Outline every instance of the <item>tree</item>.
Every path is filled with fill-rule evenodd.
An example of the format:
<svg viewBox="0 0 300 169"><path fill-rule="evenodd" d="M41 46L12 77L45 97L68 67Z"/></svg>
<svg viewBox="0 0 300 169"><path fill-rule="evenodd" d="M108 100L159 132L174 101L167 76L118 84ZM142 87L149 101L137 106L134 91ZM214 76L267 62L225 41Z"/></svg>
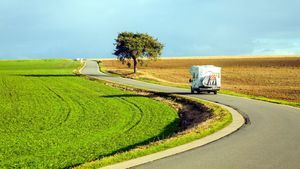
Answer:
<svg viewBox="0 0 300 169"><path fill-rule="evenodd" d="M127 61L133 60L134 72L135 74L137 71L137 66L138 62L142 62L143 57L144 58L157 59L161 54L164 45L159 42L158 39L156 39L147 34L143 33L122 32L118 35L117 39L115 39L116 43L114 44L116 47L114 53L117 57L123 64Z"/></svg>

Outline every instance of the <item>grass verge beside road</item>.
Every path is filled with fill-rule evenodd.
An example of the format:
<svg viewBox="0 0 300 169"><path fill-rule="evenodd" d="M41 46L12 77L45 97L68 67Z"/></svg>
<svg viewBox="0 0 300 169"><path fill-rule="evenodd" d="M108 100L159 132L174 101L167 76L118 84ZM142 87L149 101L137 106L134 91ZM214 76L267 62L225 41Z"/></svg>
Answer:
<svg viewBox="0 0 300 169"><path fill-rule="evenodd" d="M148 73L150 71L151 67L147 68L143 67L137 74L133 74L131 69L127 69L122 66L118 65L121 63L115 63L118 61L113 60L111 61L106 61L103 63L99 63L100 67L100 71L107 73L114 76L120 76L134 79L146 82L151 83L168 86L190 89L190 85L186 83L177 83L165 80L166 79L158 78ZM221 94L225 94L235 96L242 97L259 100L265 101L278 104L282 104L291 106L300 108L300 102L295 102L273 98L268 98L268 97L251 94L247 94L235 91L229 90L225 88L220 91ZM225 64L228 59L227 60L225 59L224 63L222 63L223 61L218 60L214 62L222 62L220 63ZM240 59L238 61L244 64L248 63L247 62ZM278 90L274 89L274 93L283 92L285 91L277 91ZM105 64L105 63L111 66L112 67L107 68ZM275 58L275 63L272 64L276 65L280 65L277 63ZM283 97L284 97L289 94L287 94L287 93L283 93ZM292 70L295 69L294 71L298 69L299 68L291 68ZM233 59L233 63L238 59ZM175 75L174 78L180 78ZM252 83L250 79L249 81L250 85ZM162 65L166 62L162 61ZM169 59L168 62L172 62ZM254 85L253 88L257 88ZM248 67L245 64L246 68ZM234 73L236 72L232 72L230 73ZM231 76L235 76L237 75L233 75ZM295 59L293 58L290 60ZM296 87L298 86L293 85ZM180 58L179 61L181 60ZM238 68L241 69L243 68ZM300 70L299 73L300 75ZM165 76L160 76L163 77Z"/></svg>
<svg viewBox="0 0 300 169"><path fill-rule="evenodd" d="M269 102L273 103L286 105L300 108L300 103L286 101L284 100L272 99L261 96L257 96L249 95L240 93L232 92L234 91L225 90L221 90L220 92L221 94L225 94L235 96L248 98L258 100Z"/></svg>
<svg viewBox="0 0 300 169"><path fill-rule="evenodd" d="M102 167L124 161L151 154L181 145L188 143L195 140L200 139L204 137L214 133L220 130L229 125L232 121L232 117L230 113L226 110L214 104L204 101L197 99L186 98L194 101L211 109L212 117L204 122L190 129L180 132L173 136L167 139L161 140L155 142L151 142L150 144L138 147L131 150L118 153L112 156L102 158L102 159L86 163L74 168L80 169L93 168L97 168Z"/></svg>

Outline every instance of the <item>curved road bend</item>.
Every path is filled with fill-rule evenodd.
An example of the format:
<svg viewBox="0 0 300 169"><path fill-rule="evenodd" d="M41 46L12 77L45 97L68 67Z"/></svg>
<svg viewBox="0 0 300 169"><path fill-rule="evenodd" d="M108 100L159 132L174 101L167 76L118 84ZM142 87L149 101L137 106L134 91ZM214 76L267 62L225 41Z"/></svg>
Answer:
<svg viewBox="0 0 300 169"><path fill-rule="evenodd" d="M169 93L185 93L190 96L223 104L234 108L240 112L248 115L250 119L250 123L245 126L238 131L222 139L204 146L176 155L152 162L137 167L135 168L153 169L157 168L170 169L252 169L256 168L261 169L265 168L276 169L300 169L300 109L287 106L260 101L237 97L219 94L220 95L189 95L189 90L146 83L134 80L117 77L110 77L98 71L98 64L94 61L87 61L86 65L81 72L84 74L118 83Z"/></svg>

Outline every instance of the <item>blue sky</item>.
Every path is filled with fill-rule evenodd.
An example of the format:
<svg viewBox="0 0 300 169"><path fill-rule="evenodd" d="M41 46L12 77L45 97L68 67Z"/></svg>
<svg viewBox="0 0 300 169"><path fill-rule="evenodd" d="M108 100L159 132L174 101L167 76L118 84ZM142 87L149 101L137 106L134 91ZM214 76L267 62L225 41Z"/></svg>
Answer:
<svg viewBox="0 0 300 169"><path fill-rule="evenodd" d="M300 0L187 0L132 0L128 1L120 0L15 0L0 0L0 59L35 58L67 58L85 57L89 58L100 57L111 57L114 48L113 43L118 33L123 31L144 32L154 36L166 45L163 56L187 56L242 55L287 55L300 54Z"/></svg>

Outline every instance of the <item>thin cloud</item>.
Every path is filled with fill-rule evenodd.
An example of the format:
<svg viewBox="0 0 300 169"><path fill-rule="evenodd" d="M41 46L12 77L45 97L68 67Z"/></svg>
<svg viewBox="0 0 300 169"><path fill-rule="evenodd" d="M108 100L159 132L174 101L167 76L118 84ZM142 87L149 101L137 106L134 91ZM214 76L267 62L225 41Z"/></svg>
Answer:
<svg viewBox="0 0 300 169"><path fill-rule="evenodd" d="M0 58L29 58L52 57L112 57L114 39L118 33L123 31L146 32L156 37L166 45L163 55L168 56L225 55L275 54L300 54L298 45L300 36L300 20L296 17L300 16L298 8L300 1L292 0L267 0L263 1L255 0L250 1L230 0L206 0L202 1L196 0L167 0L163 1L155 0L134 0L130 1L114 0L94 0L84 1L76 0L44 1L32 0L28 1L22 0L1 0L0 5ZM267 42L262 41L267 38Z"/></svg>

